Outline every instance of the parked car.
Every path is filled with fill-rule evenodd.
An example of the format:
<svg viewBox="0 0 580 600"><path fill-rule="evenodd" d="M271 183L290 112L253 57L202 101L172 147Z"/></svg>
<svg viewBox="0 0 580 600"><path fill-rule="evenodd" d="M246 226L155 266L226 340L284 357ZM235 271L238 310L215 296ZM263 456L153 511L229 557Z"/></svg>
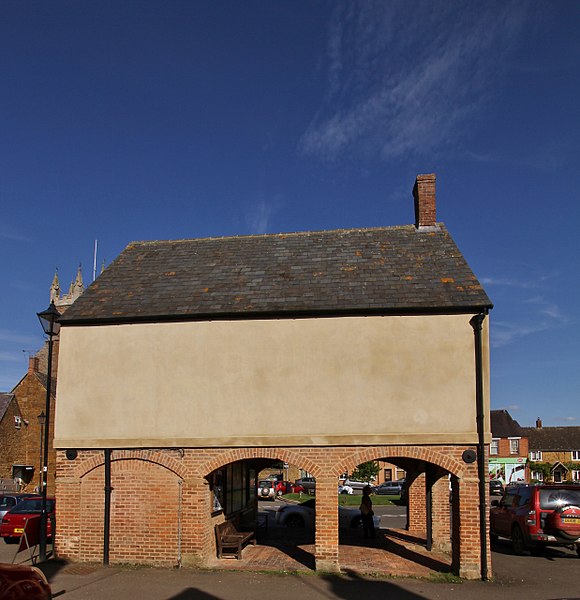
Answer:
<svg viewBox="0 0 580 600"><path fill-rule="evenodd" d="M19 565L0 563L0 598L14 600L51 600L52 596L51 589L46 577L41 570L36 567L21 564Z"/></svg>
<svg viewBox="0 0 580 600"><path fill-rule="evenodd" d="M299 493L304 491L304 488L302 486L294 484L288 481L279 481L275 486L275 491L277 496L281 496L285 494L294 493Z"/></svg>
<svg viewBox="0 0 580 600"><path fill-rule="evenodd" d="M17 543L24 531L25 525L28 519L35 517L41 514L42 502L42 497L31 497L23 500L4 515L0 524L0 537L3 537L6 543ZM55 502L55 498L47 498L47 511L49 518L47 522L47 538L51 538L52 534L52 518L54 518Z"/></svg>
<svg viewBox="0 0 580 600"><path fill-rule="evenodd" d="M276 525L291 528L314 528L315 518L315 499L311 499L301 504L288 504L280 508L276 513ZM362 526L361 514L358 508L338 506L339 528L353 528ZM375 528L379 528L380 524L380 518L376 516L373 517Z"/></svg>
<svg viewBox="0 0 580 600"><path fill-rule="evenodd" d="M490 535L493 542L500 536L510 539L514 553L519 555L527 548L534 551L544 546L564 546L575 547L580 558L580 488L570 485L532 485L520 484L507 487L501 501L493 500L490 515Z"/></svg>
<svg viewBox="0 0 580 600"><path fill-rule="evenodd" d="M502 481L497 479L493 479L489 481L490 494L493 495L503 495L504 491L504 487Z"/></svg>
<svg viewBox="0 0 580 600"><path fill-rule="evenodd" d="M0 519L10 510L17 504L26 498L41 497L36 494L15 493L8 492L0 493Z"/></svg>
<svg viewBox="0 0 580 600"><path fill-rule="evenodd" d="M350 495L354 494L354 491L352 487L348 485L339 485L338 488L338 493L346 495L346 494L350 494Z"/></svg>
<svg viewBox="0 0 580 600"><path fill-rule="evenodd" d="M404 479L400 481L391 481L385 482L373 488L373 492L378 495L401 495L405 483Z"/></svg>
<svg viewBox="0 0 580 600"><path fill-rule="evenodd" d="M373 486L373 482L365 482L347 479L346 479L342 485L346 485L350 487L354 490L361 490L368 485Z"/></svg>
<svg viewBox="0 0 580 600"><path fill-rule="evenodd" d="M276 496L275 487L275 482L268 480L261 480L258 484L257 494L259 499L264 500L275 500Z"/></svg>
<svg viewBox="0 0 580 600"><path fill-rule="evenodd" d="M316 486L316 481L314 477L305 477L298 479L295 481L295 485L299 485L299 486L303 487L304 490L308 492L310 491L314 491Z"/></svg>

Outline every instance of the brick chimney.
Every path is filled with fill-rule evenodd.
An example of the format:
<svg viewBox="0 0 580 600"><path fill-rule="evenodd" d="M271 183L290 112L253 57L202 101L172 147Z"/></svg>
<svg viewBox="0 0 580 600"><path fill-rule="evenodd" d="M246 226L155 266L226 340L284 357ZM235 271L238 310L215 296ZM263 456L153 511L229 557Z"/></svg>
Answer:
<svg viewBox="0 0 580 600"><path fill-rule="evenodd" d="M37 373L39 370L39 358L35 356L29 356L29 366L28 371L30 374Z"/></svg>
<svg viewBox="0 0 580 600"><path fill-rule="evenodd" d="M413 191L415 210L415 225L418 229L424 227L433 227L436 223L436 204L435 187L436 175L434 174L422 174L417 176Z"/></svg>
<svg viewBox="0 0 580 600"><path fill-rule="evenodd" d="M542 420L538 417L536 421L536 428L538 429L542 429Z"/></svg>

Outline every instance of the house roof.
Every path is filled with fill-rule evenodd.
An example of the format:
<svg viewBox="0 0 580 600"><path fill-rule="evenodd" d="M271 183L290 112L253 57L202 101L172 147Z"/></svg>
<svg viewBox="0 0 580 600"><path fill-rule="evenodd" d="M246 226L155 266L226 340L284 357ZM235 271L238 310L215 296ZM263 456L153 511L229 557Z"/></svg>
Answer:
<svg viewBox="0 0 580 600"><path fill-rule="evenodd" d="M492 410L490 413L491 428L492 436L495 438L524 437L522 429L517 421L513 419L507 410Z"/></svg>
<svg viewBox="0 0 580 600"><path fill-rule="evenodd" d="M524 435L528 437L530 450L553 451L565 451L580 450L580 426L566 426L564 427L544 427L540 428L534 427L526 427L522 428Z"/></svg>
<svg viewBox="0 0 580 600"><path fill-rule="evenodd" d="M61 320L63 324L90 322L124 322L140 320L226 318L249 318L267 315L296 315L376 313L439 310L443 312L469 312L492 307L490 301L443 224L423 229L409 226L166 241L132 242L68 310Z"/></svg>
<svg viewBox="0 0 580 600"><path fill-rule="evenodd" d="M0 420L1 422L10 404L14 397L14 394L8 393L0 393Z"/></svg>

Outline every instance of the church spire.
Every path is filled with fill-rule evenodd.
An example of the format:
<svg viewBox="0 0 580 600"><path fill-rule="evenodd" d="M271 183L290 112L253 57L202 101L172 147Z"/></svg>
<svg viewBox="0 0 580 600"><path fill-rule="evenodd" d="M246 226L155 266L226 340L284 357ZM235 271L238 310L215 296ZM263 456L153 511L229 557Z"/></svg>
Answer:
<svg viewBox="0 0 580 600"><path fill-rule="evenodd" d="M82 265L80 262L77 272L76 278L72 286L72 291L71 289L72 296L73 301L77 299L82 294L84 290L84 286L82 274Z"/></svg>
<svg viewBox="0 0 580 600"><path fill-rule="evenodd" d="M59 299L60 295L60 287L58 275L58 269L55 269L55 273L53 279L50 289L50 301L55 302Z"/></svg>

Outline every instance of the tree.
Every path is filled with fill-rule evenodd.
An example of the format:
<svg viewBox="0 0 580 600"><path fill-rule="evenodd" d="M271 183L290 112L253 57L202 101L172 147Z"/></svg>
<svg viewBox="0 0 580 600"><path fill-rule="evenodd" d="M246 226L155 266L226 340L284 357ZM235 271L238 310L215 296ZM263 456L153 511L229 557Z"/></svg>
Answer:
<svg viewBox="0 0 580 600"><path fill-rule="evenodd" d="M351 476L352 479L356 481L370 482L376 477L380 469L378 462L374 461L370 461L361 464L356 467Z"/></svg>

